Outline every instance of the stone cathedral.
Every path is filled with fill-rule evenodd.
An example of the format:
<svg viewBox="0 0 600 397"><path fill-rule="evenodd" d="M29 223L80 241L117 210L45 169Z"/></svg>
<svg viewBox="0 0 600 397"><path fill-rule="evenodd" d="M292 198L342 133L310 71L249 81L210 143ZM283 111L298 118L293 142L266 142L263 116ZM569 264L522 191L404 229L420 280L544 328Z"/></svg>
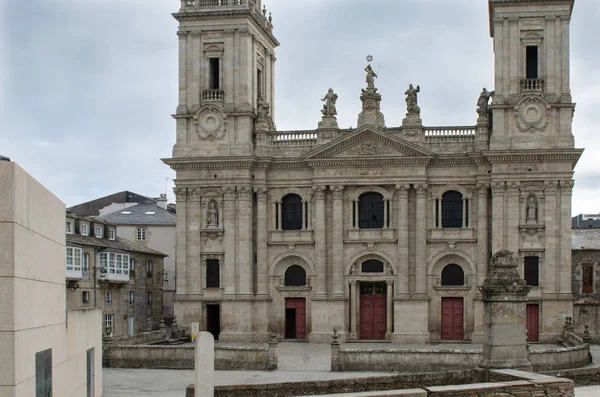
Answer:
<svg viewBox="0 0 600 397"><path fill-rule="evenodd" d="M174 14L179 23L179 101L176 113L176 138L172 158L163 161L176 171L177 239L175 313L181 326L197 324L223 341L266 341L273 332L278 338L323 342L330 341L334 327L343 340L378 340L396 342L483 341L483 305L478 287L486 280L491 253L509 248L520 257L519 272L532 287L526 307L528 340L553 343L561 332L566 316L572 316L571 267L571 202L574 168L583 150L575 148L571 125L575 106L570 94L569 28L574 0L489 0L489 19L495 54L495 88L474 94L474 125L467 127L431 127L422 125L418 100L420 85L409 86L405 92L406 114L401 126L386 128L375 71L367 64L364 82L356 82L363 106L354 129L340 129L336 121L336 93L331 88L323 98L322 117L315 131L278 131L273 121L276 107L274 87L276 41L271 17L259 0L182 0L180 11Z"/></svg>

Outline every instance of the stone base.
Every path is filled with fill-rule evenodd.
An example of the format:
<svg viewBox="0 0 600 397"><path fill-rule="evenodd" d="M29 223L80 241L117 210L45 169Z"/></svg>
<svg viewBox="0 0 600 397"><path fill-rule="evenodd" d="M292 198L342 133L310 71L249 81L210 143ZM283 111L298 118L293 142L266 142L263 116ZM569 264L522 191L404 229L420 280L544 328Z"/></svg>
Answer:
<svg viewBox="0 0 600 397"><path fill-rule="evenodd" d="M339 128L336 117L334 116L323 116L321 121L318 124L318 128L321 129L339 129Z"/></svg>
<svg viewBox="0 0 600 397"><path fill-rule="evenodd" d="M419 114L411 113L407 113L405 118L403 119L402 123L402 127L404 128L406 127L413 128L421 126L422 128L422 119L421 119Z"/></svg>

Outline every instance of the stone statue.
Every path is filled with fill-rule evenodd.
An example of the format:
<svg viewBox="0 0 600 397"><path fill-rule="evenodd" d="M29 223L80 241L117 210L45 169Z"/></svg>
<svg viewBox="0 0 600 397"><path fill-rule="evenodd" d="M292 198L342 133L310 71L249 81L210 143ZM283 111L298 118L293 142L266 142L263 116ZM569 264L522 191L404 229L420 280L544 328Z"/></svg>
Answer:
<svg viewBox="0 0 600 397"><path fill-rule="evenodd" d="M320 100L326 102L323 106L322 113L325 116L333 116L337 115L336 104L337 98L338 100L338 95L334 93L333 89L329 87L328 93Z"/></svg>
<svg viewBox="0 0 600 397"><path fill-rule="evenodd" d="M261 120L269 119L270 117L269 112L270 114L270 109L269 105L264 99L260 98L258 101L258 119Z"/></svg>
<svg viewBox="0 0 600 397"><path fill-rule="evenodd" d="M526 222L529 223L533 223L537 222L537 204L536 200L534 196L529 196L526 207Z"/></svg>
<svg viewBox="0 0 600 397"><path fill-rule="evenodd" d="M373 70L370 64L365 68L367 75L366 77L367 89L374 89L374 78L378 78L376 74Z"/></svg>
<svg viewBox="0 0 600 397"><path fill-rule="evenodd" d="M270 115L270 104L261 97L258 101L257 107L257 111L256 130L266 130L268 131L276 129L272 119Z"/></svg>
<svg viewBox="0 0 600 397"><path fill-rule="evenodd" d="M350 275L355 275L356 271L356 264L352 264L350 270Z"/></svg>
<svg viewBox="0 0 600 397"><path fill-rule="evenodd" d="M477 113L481 115L487 115L489 111L489 101L490 97L494 97L495 91L488 92L486 88L483 88L483 90L480 95L477 102Z"/></svg>
<svg viewBox="0 0 600 397"><path fill-rule="evenodd" d="M405 93L406 96L407 112L408 113L420 114L420 109L418 103L417 95L420 91L420 85L415 89L412 84L409 84L409 87Z"/></svg>
<svg viewBox="0 0 600 397"><path fill-rule="evenodd" d="M209 227L217 227L218 225L218 210L215 201L211 201L209 205L207 217L208 221L207 223Z"/></svg>

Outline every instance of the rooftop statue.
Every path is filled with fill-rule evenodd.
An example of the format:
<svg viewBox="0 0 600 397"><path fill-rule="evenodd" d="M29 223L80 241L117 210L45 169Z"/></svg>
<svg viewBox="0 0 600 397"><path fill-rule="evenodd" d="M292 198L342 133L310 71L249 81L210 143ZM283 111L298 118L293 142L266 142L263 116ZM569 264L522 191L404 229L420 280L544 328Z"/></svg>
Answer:
<svg viewBox="0 0 600 397"><path fill-rule="evenodd" d="M367 89L374 89L374 79L378 77L377 76L375 72L373 70L370 64L365 68L367 75L366 77Z"/></svg>
<svg viewBox="0 0 600 397"><path fill-rule="evenodd" d="M483 88L483 90L480 95L477 102L477 113L481 115L487 115L487 114L489 110L489 101L490 97L494 97L495 91L488 92L486 88Z"/></svg>
<svg viewBox="0 0 600 397"><path fill-rule="evenodd" d="M405 93L406 96L407 112L408 113L420 114L420 109L418 103L417 95L420 91L420 85L415 89L412 84L409 84L409 87Z"/></svg>
<svg viewBox="0 0 600 397"><path fill-rule="evenodd" d="M320 100L326 102L323 106L322 113L325 116L333 116L337 115L336 104L337 98L338 100L338 95L334 93L333 89L329 87L328 93Z"/></svg>

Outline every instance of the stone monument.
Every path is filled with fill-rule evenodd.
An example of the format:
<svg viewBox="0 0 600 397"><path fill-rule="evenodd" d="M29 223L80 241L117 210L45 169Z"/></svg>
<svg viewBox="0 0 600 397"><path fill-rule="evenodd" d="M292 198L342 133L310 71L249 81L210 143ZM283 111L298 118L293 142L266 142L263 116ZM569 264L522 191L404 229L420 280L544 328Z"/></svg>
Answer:
<svg viewBox="0 0 600 397"><path fill-rule="evenodd" d="M515 368L527 370L531 370L531 365L528 359L528 351L526 345L526 311L527 295L531 289L519 275L517 270L518 264L518 259L511 251L503 250L495 253L493 257L489 277L485 280L484 285L479 287L484 305L484 322L483 359L480 366L484 368Z"/></svg>
<svg viewBox="0 0 600 397"><path fill-rule="evenodd" d="M405 98L407 110L406 116L403 120L402 127L406 137L413 140L421 140L423 135L422 130L422 120L420 117L420 108L418 105L418 94L420 91L420 86L415 87L411 84L409 84L409 88L405 92Z"/></svg>
<svg viewBox="0 0 600 397"><path fill-rule="evenodd" d="M327 93L321 100L321 101L325 102L321 111L322 113L322 119L318 125L319 129L337 129L339 128L336 117L337 114L336 103L338 96L331 87Z"/></svg>
<svg viewBox="0 0 600 397"><path fill-rule="evenodd" d="M215 356L214 349L214 339L212 334L202 331L196 339L195 352L195 392L194 397L214 397L214 360Z"/></svg>
<svg viewBox="0 0 600 397"><path fill-rule="evenodd" d="M362 111L359 115L357 124L358 128L365 125L371 125L378 128L385 128L385 123L384 116L380 110L380 106L382 98L374 84L375 78L377 78L377 74L373 70L370 64L365 68L367 88L361 90L361 94L360 98L363 104ZM370 62L373 58L370 56L366 58Z"/></svg>

